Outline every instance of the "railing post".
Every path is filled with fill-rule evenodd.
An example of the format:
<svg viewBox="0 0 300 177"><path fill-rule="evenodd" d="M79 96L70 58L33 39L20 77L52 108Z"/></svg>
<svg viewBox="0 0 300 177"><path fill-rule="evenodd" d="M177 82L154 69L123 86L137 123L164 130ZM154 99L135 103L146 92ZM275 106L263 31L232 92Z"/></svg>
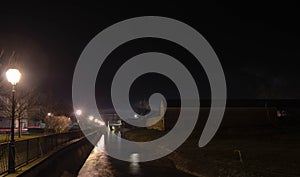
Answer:
<svg viewBox="0 0 300 177"><path fill-rule="evenodd" d="M41 139L37 138L37 157L40 157L40 140Z"/></svg>
<svg viewBox="0 0 300 177"><path fill-rule="evenodd" d="M58 146L58 137L56 133L55 137L56 141L56 149Z"/></svg>
<svg viewBox="0 0 300 177"><path fill-rule="evenodd" d="M26 140L26 164L30 163L29 162L29 140Z"/></svg>

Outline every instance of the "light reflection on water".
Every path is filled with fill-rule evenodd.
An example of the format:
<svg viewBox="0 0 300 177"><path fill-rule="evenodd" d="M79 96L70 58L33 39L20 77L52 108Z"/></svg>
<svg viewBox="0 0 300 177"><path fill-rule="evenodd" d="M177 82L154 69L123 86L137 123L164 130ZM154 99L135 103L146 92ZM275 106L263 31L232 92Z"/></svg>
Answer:
<svg viewBox="0 0 300 177"><path fill-rule="evenodd" d="M130 160L131 162L130 167L129 171L130 169L130 173L136 175L136 174L140 174L140 166L138 162L139 162L139 155L138 153L134 153L130 155Z"/></svg>
<svg viewBox="0 0 300 177"><path fill-rule="evenodd" d="M112 169L112 166L108 156L105 154L104 149L105 145L104 136L103 134L100 139L87 159L78 174L79 177L92 177L96 176L109 177L114 177Z"/></svg>
<svg viewBox="0 0 300 177"><path fill-rule="evenodd" d="M104 135L102 135L100 139L94 149L95 152L99 152L100 150L103 151L105 146L105 144Z"/></svg>
<svg viewBox="0 0 300 177"><path fill-rule="evenodd" d="M101 135L100 139L96 145L78 174L79 177L86 177L99 176L112 177L114 176L113 172L113 168L111 163L110 158L105 152L105 141L116 142L116 147L113 148L115 148L120 152L118 153L122 153L121 142L121 133L120 131L110 130L108 128L106 140L105 139L105 135ZM132 175L137 175L141 174L141 170L139 162L138 164L139 159L139 155L138 153L134 153L130 155L129 159L130 163L126 163L126 162L123 163L126 171L125 173ZM118 135L116 136L112 136L113 134Z"/></svg>

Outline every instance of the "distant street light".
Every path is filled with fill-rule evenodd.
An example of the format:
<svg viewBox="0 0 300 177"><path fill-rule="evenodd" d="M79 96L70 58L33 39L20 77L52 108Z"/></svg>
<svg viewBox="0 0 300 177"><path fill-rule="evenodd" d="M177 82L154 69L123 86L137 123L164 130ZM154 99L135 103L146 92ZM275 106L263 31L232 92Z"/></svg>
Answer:
<svg viewBox="0 0 300 177"><path fill-rule="evenodd" d="M79 121L81 114L82 116L82 110L81 109L77 109L75 112L76 118L77 123L79 123L80 119Z"/></svg>
<svg viewBox="0 0 300 177"><path fill-rule="evenodd" d="M94 118L94 116L90 116L88 117L91 122Z"/></svg>
<svg viewBox="0 0 300 177"><path fill-rule="evenodd" d="M11 137L9 145L9 154L8 168L9 166L8 172L11 173L15 172L15 146L14 142L15 142L14 138L14 134L15 108L15 87L16 85L19 81L21 77L21 74L18 69L9 69L6 73L7 80L12 84L12 110L11 129Z"/></svg>
<svg viewBox="0 0 300 177"><path fill-rule="evenodd" d="M102 121L98 119L95 119L94 122L97 123L102 126L106 124Z"/></svg>
<svg viewBox="0 0 300 177"><path fill-rule="evenodd" d="M104 126L106 124L102 121L98 121L98 123L102 126Z"/></svg>
<svg viewBox="0 0 300 177"><path fill-rule="evenodd" d="M46 114L49 116L50 116L53 114L51 113Z"/></svg>
<svg viewBox="0 0 300 177"><path fill-rule="evenodd" d="M79 116L82 115L82 110L78 109L78 111L77 109L75 113L77 113L75 114Z"/></svg>

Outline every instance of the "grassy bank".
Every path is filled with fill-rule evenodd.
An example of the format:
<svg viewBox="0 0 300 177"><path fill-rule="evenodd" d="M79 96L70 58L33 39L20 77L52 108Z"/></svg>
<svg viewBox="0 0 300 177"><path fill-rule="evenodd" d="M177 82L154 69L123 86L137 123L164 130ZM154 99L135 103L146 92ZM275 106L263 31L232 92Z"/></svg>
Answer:
<svg viewBox="0 0 300 177"><path fill-rule="evenodd" d="M287 176L300 176L300 158L300 133L294 131L270 135L259 134L255 136L233 138L229 136L223 137L215 138L206 146L200 149L197 145L200 134L195 133L190 136L189 139L174 152L170 154L167 158L171 159L174 163L185 170L206 176ZM125 138L135 141L147 141L155 139L163 135L165 133L152 130L139 129L125 132Z"/></svg>
<svg viewBox="0 0 300 177"><path fill-rule="evenodd" d="M32 134L28 135L23 135L19 138L18 136L15 136L15 140L18 141L18 140L22 140L38 137L43 136L43 134ZM9 142L10 140L10 135L0 135L0 143Z"/></svg>
<svg viewBox="0 0 300 177"><path fill-rule="evenodd" d="M153 130L141 129L134 129L124 132L123 134L126 139L138 142L142 142L154 140L164 135L165 133L165 132Z"/></svg>

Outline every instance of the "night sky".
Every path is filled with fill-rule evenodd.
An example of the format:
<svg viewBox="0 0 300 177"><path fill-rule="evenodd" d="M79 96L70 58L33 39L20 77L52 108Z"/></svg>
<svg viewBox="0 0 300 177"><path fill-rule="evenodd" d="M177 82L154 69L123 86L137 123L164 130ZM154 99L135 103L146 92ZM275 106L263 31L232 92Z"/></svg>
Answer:
<svg viewBox="0 0 300 177"><path fill-rule="evenodd" d="M23 76L20 86L37 87L42 92L51 92L60 100L71 101L72 79L74 69L77 61L83 49L92 38L102 30L115 23L133 17L150 15L171 17L188 24L200 32L212 46L220 59L225 73L228 90L228 98L233 99L257 99L261 98L284 99L300 99L300 84L298 77L300 73L298 62L300 58L299 39L299 18L300 12L295 4L242 4L208 3L187 5L180 3L160 4L153 2L134 4L122 4L115 6L102 4L82 3L76 3L38 4L34 3L20 4L9 4L1 3L0 9L0 50L4 50L7 58L13 50L17 53L15 57L20 66ZM110 102L110 83L114 73L122 63L137 54L149 51L158 51L170 54L187 66L197 82L202 99L210 97L210 91L205 73L200 64L195 62L195 58L181 47L168 41L149 38L131 41L117 48L108 58L98 76L96 94L99 102L103 104ZM152 91L159 91L171 98L177 98L178 93L173 83L163 76L150 74L139 78L132 87L131 93L133 101L147 97ZM158 83L155 87L151 87L153 82Z"/></svg>

